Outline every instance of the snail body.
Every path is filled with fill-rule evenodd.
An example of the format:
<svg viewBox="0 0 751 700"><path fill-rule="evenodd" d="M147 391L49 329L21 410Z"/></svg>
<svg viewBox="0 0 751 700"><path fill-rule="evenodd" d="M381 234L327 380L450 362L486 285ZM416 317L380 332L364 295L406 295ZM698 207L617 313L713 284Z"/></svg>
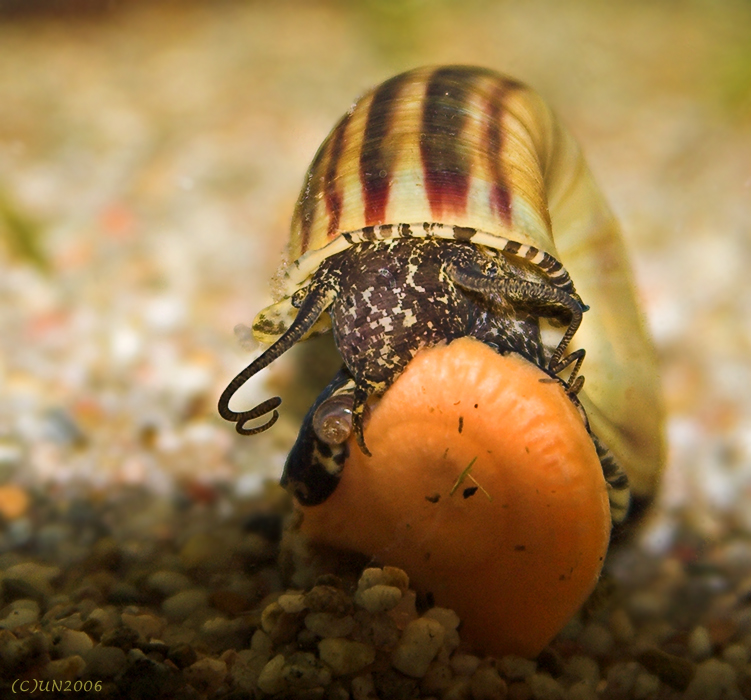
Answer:
<svg viewBox="0 0 751 700"><path fill-rule="evenodd" d="M655 354L643 324L619 230L574 141L541 98L527 86L493 71L465 65L414 69L390 79L359 98L324 141L310 166L293 218L288 257L277 301L256 315L254 336L271 345L230 383L220 398L219 413L247 436L268 429L278 418L279 397L239 413L228 407L233 394L247 380L305 337L331 330L344 365L307 413L281 478L304 514L302 529L312 540L355 550L406 570L419 587L434 594L436 604L457 609L478 646L490 653L535 655L587 597L598 577L611 532L621 532L629 514L632 522L654 498L663 460L662 413ZM449 482L471 473L478 483L467 487L470 498L454 498ZM475 594L498 601L488 610ZM486 482L490 505L476 491ZM247 423L266 416L266 422L252 428ZM549 326L559 335L550 343Z"/></svg>
<svg viewBox="0 0 751 700"><path fill-rule="evenodd" d="M571 397L583 407L609 479L614 520L623 520L631 499L634 513L650 502L657 487L663 456L661 403L654 350L643 325L619 229L572 138L534 90L489 69L466 66L417 68L389 79L357 100L325 139L310 166L294 214L281 298L258 314L252 327L256 338L272 345L232 381L220 399L219 412L245 435L262 431L277 419L278 397L245 412L230 410L229 399L241 384L302 338L332 329L345 366L322 398L346 385L352 398L352 427L360 449L368 454L361 418L369 397L383 395L420 349L469 335L503 353L516 352L554 377L569 365L574 369L566 381ZM288 462L287 482L300 493L312 487L300 479L322 472L310 450ZM556 347L546 347L539 332L541 319L566 328ZM344 463L346 444L333 450L334 465ZM245 423L272 412L271 420L249 429ZM586 387L576 376L586 353ZM312 428L307 420L300 435Z"/></svg>

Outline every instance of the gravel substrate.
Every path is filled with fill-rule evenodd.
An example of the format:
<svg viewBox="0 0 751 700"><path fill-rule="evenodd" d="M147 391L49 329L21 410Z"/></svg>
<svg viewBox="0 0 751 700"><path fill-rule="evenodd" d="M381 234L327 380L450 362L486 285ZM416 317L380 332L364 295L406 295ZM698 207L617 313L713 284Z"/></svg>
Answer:
<svg viewBox="0 0 751 700"><path fill-rule="evenodd" d="M333 568L327 552L310 553L292 534L282 535L282 524L290 521L288 498L271 484L262 497L237 501L219 490L183 491L169 501L135 488L98 500L88 493L64 502L37 493L16 530L24 530L23 542L0 557L2 596L0 615L0 692L9 693L20 687L48 698L54 688L78 688L80 698L328 698L338 700L429 698L487 700L623 700L751 698L751 543L745 538L731 538L722 545L698 549L691 537L680 538L667 555L651 556L644 547L625 545L612 554L606 576L585 608L535 661L516 657L482 658L461 641L461 622L453 611L432 607L411 589L405 572L391 567L360 568L355 560L335 567L343 576L318 573Z"/></svg>

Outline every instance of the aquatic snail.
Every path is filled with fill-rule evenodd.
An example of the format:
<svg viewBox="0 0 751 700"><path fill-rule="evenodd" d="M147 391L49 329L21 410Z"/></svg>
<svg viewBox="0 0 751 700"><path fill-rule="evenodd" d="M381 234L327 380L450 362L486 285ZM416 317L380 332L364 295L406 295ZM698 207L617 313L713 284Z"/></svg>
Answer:
<svg viewBox="0 0 751 700"><path fill-rule="evenodd" d="M457 339L471 338L500 358L519 357L542 376L530 381L556 386L579 417L607 490L610 516L616 525L641 511L654 497L662 462L661 407L655 355L642 321L618 228L574 141L537 94L517 81L487 69L465 66L417 68L389 79L360 98L340 120L314 157L294 213L283 296L256 316L253 335L272 345L232 381L220 398L219 413L246 436L268 429L277 420L280 399L273 398L248 411L231 410L228 401L243 383L304 337L331 330L344 365L307 414L282 478L307 514L331 509L338 487L352 464L401 457L376 453L375 420L393 390L425 349L446 346L454 354ZM500 425L488 420L486 431L507 431L531 450L547 447L528 443L511 419ZM558 338L550 344L543 327L560 328ZM493 522L477 521L477 529L493 533ZM252 428L247 423L270 414L265 423ZM365 425L367 407L373 406L371 425ZM482 468L479 454L474 469Z"/></svg>

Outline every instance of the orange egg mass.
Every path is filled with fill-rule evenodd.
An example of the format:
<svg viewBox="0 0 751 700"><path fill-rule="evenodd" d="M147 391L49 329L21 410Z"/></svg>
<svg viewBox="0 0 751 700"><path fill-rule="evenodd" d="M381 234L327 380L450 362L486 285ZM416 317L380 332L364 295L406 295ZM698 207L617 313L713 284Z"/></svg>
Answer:
<svg viewBox="0 0 751 700"><path fill-rule="evenodd" d="M366 457L350 438L350 454L335 492L322 504L304 508L301 532L316 542L373 556L381 563L404 568L416 589L432 593L436 605L455 609L462 621L461 636L479 651L497 656L511 653L534 658L582 605L597 581L608 546L611 523L606 485L595 449L579 414L560 386L532 364L515 355L501 356L478 341L466 337L448 345L421 351L374 408L364 436L373 457Z"/></svg>

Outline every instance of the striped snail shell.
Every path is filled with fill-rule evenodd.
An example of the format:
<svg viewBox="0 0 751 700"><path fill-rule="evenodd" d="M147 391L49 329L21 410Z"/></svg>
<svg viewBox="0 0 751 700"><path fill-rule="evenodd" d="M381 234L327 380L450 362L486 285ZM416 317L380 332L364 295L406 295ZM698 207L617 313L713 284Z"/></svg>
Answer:
<svg viewBox="0 0 751 700"><path fill-rule="evenodd" d="M278 397L248 411L234 412L227 404L239 386L308 334L332 330L344 367L308 414L283 478L302 502L321 503L331 492L347 456L347 442L322 440L312 425L315 412L341 410L364 454L368 451L362 415L370 397L384 394L420 350L470 335L502 354L516 353L564 384L569 396L588 416L588 427L609 485L613 521L624 519L630 498L633 512L653 499L663 459L662 418L655 354L643 324L619 230L574 141L541 98L527 86L491 70L469 66L423 67L395 76L359 98L324 141L310 166L295 210L281 297L255 317L254 335L271 346L232 381L220 399L219 411L245 435L266 430L277 418ZM564 329L557 344L546 345L541 334L541 322ZM260 427L248 428L246 422L273 413ZM338 397L334 407L325 406L332 395Z"/></svg>

